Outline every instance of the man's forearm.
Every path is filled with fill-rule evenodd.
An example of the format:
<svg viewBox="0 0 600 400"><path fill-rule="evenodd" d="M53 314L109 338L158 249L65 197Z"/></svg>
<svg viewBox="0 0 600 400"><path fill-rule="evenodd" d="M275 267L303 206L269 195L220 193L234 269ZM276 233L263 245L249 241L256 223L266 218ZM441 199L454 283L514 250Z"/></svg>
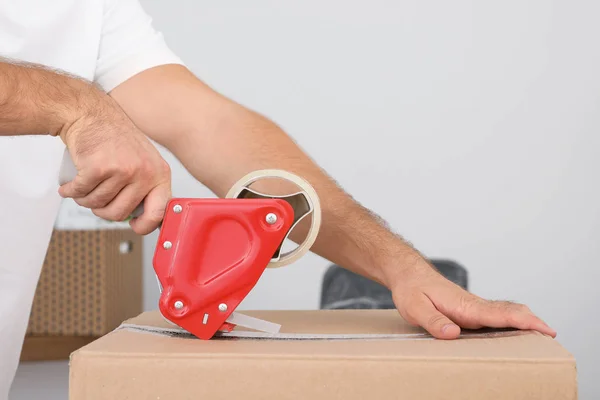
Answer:
<svg viewBox="0 0 600 400"><path fill-rule="evenodd" d="M173 151L195 177L204 182L220 196L224 195L233 181L252 170L277 168L294 173L309 181L319 195L323 220L319 236L312 249L316 253L335 263L389 286L395 278L383 266L395 264L403 259L410 263L417 254L408 244L391 232L380 218L353 199L305 154L296 143L275 124L262 116L239 107L232 107L231 115L224 115L218 130L204 131L201 123L197 130L188 134L194 145L173 145ZM269 193L290 193L298 188L265 180L253 185L257 190ZM293 234L293 239L298 242L303 240L308 230L310 220L305 220ZM210 155L197 149L205 148Z"/></svg>
<svg viewBox="0 0 600 400"><path fill-rule="evenodd" d="M192 175L219 196L223 196L237 180L249 172L260 169L282 169L298 175L309 181L319 195L323 221L318 238L311 250L335 263L389 286L393 284L395 274L403 271L393 271L391 265L410 265L421 258L415 250L392 232L374 215L350 197L300 149L298 145L274 123L260 115L234 103L213 91L181 67L172 66L147 71L119 87L112 94L143 132L174 153ZM282 186L270 181L256 183L256 189L269 193L282 194L297 190L295 186ZM308 220L295 230L293 239L300 242L307 232Z"/></svg>
<svg viewBox="0 0 600 400"><path fill-rule="evenodd" d="M309 181L319 195L323 221L318 239L313 247L314 252L340 265L385 284L389 284L390 277L383 267L393 259L407 258L414 254L414 250L389 230L385 223L376 215L361 205L346 193L341 187L309 158L292 139L270 120L247 110L236 109L219 131L214 133L223 146L229 145L229 157L221 162L229 164L220 166L219 170L227 171L230 175L227 180L219 179L216 174L212 179L208 174L192 166L191 173L200 179L206 180L209 187L215 188L218 195L223 195L227 188L222 182L228 182L251 170L275 168L282 169L296 174ZM255 185L257 189L269 193L290 193L297 188L263 180L262 187L260 182ZM303 240L309 227L309 221L307 220L294 232L293 239L298 242ZM186 145L185 149L176 147L176 151L182 155L184 163L192 157ZM198 131L195 135L201 140L207 133Z"/></svg>
<svg viewBox="0 0 600 400"><path fill-rule="evenodd" d="M89 94L95 94L99 90L83 80L33 64L18 62L13 62L0 59L0 135L59 135L69 123L76 119L81 109L95 97Z"/></svg>

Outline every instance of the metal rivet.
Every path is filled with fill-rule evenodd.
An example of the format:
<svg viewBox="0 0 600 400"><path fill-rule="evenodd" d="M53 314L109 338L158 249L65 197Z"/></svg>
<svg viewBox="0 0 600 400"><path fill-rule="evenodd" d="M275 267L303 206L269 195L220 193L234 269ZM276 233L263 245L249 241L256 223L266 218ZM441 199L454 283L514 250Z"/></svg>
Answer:
<svg viewBox="0 0 600 400"><path fill-rule="evenodd" d="M174 303L174 305L175 309L179 309L178 310L183 308L184 306L183 302L179 300Z"/></svg>
<svg viewBox="0 0 600 400"><path fill-rule="evenodd" d="M225 303L221 303L218 307L219 311L223 312L227 311L228 308L226 304Z"/></svg>
<svg viewBox="0 0 600 400"><path fill-rule="evenodd" d="M172 243L169 241L165 241L163 244L163 248L166 249L170 249L172 247Z"/></svg>
<svg viewBox="0 0 600 400"><path fill-rule="evenodd" d="M176 213L178 213L182 212L182 206L178 204L173 207L173 211Z"/></svg>
<svg viewBox="0 0 600 400"><path fill-rule="evenodd" d="M273 213L268 213L266 217L266 222L271 225L275 224L277 221L277 215Z"/></svg>

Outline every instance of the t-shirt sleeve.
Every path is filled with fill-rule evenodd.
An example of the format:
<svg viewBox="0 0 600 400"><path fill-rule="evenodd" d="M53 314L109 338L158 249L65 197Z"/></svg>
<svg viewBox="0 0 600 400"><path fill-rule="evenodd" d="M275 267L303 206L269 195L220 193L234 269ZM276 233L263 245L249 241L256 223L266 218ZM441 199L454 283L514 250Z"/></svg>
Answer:
<svg viewBox="0 0 600 400"><path fill-rule="evenodd" d="M153 27L152 20L142 7L138 0L104 0L103 21L94 81L108 92L131 77L145 70L156 66L168 64L184 64L180 58L173 53L166 43L162 34Z"/></svg>

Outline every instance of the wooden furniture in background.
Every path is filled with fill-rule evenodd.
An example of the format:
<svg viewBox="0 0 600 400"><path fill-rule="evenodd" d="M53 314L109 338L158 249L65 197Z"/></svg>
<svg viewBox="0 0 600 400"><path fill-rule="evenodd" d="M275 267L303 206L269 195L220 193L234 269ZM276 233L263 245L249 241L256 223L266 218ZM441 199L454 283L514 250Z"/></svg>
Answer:
<svg viewBox="0 0 600 400"><path fill-rule="evenodd" d="M142 312L142 238L129 229L100 230L54 230L35 295L21 358L23 361L67 359L71 352L116 328L124 320L135 316Z"/></svg>

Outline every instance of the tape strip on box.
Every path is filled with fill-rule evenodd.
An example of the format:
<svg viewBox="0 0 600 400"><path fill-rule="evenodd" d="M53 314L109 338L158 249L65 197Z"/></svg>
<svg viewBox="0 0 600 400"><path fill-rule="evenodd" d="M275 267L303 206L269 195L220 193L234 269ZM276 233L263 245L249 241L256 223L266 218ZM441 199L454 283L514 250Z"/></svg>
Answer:
<svg viewBox="0 0 600 400"><path fill-rule="evenodd" d="M380 340L435 340L437 339L428 333L392 334L336 334L304 333L271 333L251 331L234 331L230 332L219 332L215 335L215 339L234 339L289 340ZM124 323L115 330L125 330L168 337L174 337L190 339L197 339L196 337L185 330L177 327L167 328ZM464 339L473 338L490 339L488 338L517 336L529 333L529 331L509 328L503 329L490 329L471 330L463 331L459 338Z"/></svg>

